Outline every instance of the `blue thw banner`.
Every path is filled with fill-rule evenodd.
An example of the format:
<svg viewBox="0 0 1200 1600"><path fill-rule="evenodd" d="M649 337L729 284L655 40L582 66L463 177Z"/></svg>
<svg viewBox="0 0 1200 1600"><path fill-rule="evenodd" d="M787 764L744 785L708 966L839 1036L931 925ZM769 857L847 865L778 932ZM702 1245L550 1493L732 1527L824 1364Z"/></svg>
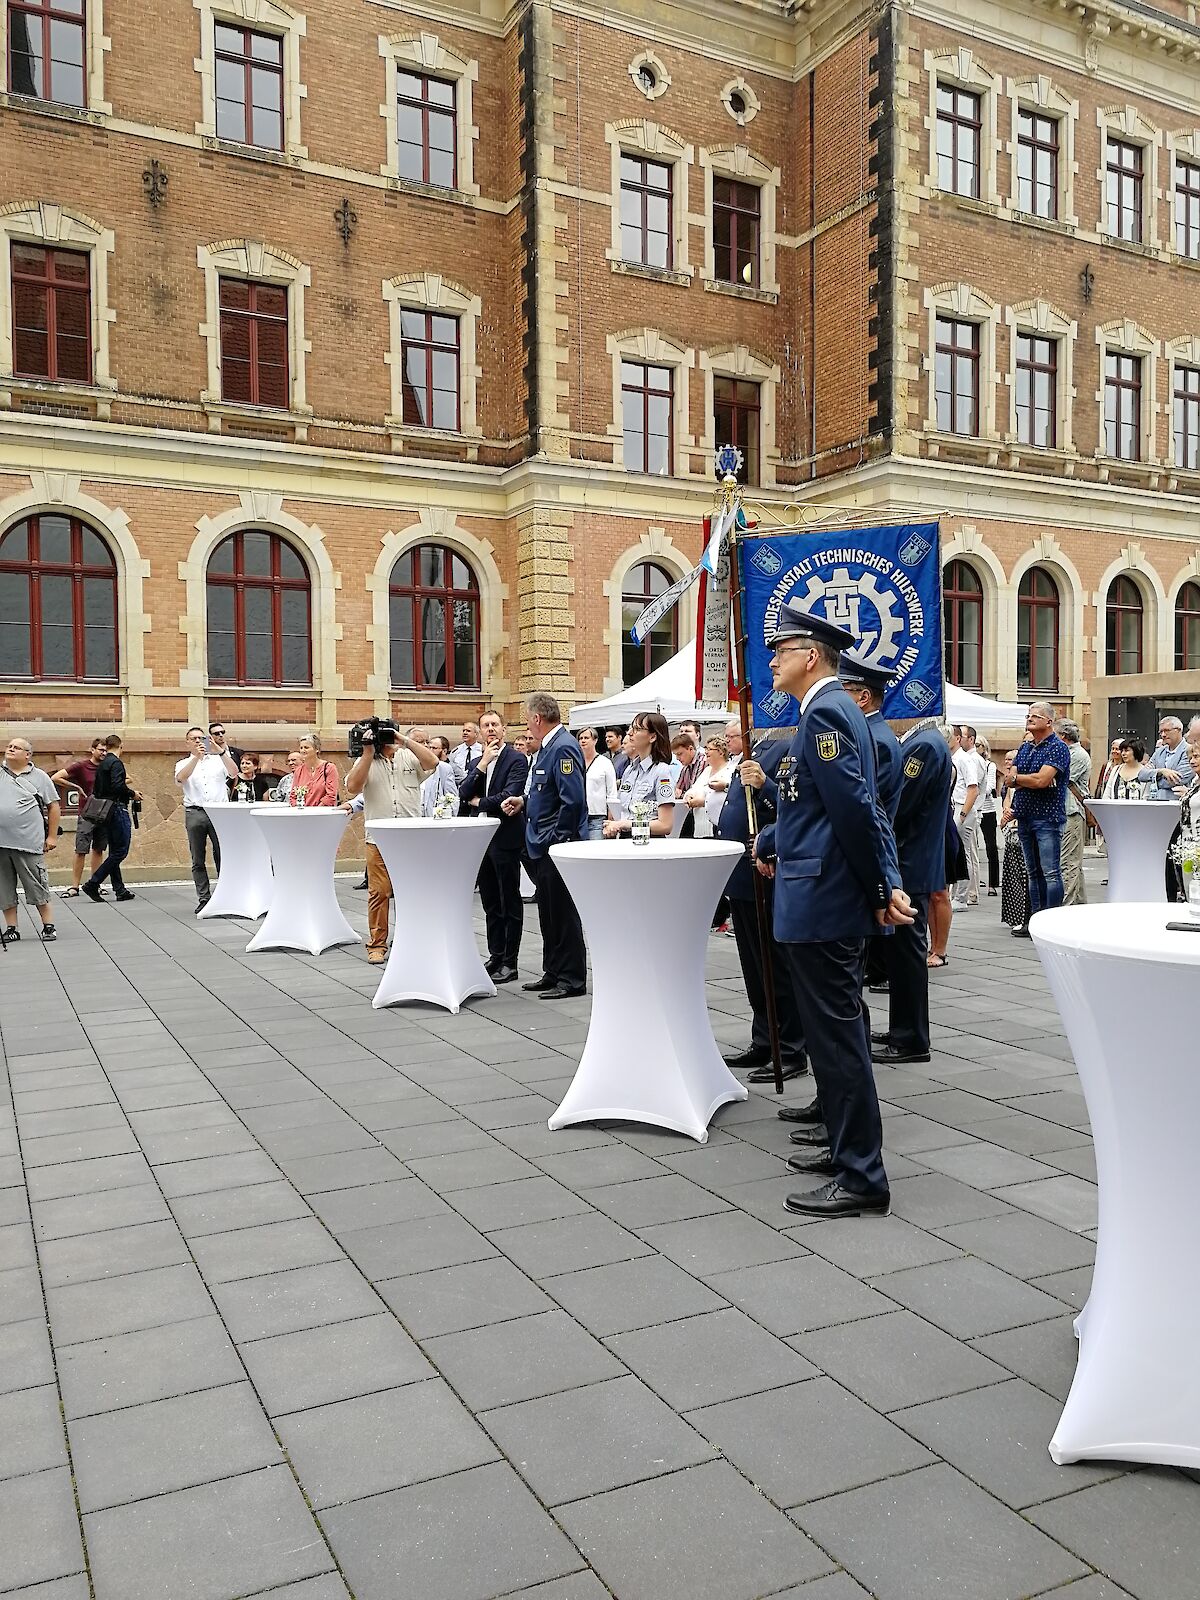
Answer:
<svg viewBox="0 0 1200 1600"><path fill-rule="evenodd" d="M748 663L755 727L789 727L798 721L798 705L792 696L773 690L767 641L773 635L782 605L791 602L851 632L859 642L854 653L866 662L892 670L896 677L883 705L884 717L901 719L943 714L942 608L938 524L928 523L773 535L743 535L739 542Z"/></svg>

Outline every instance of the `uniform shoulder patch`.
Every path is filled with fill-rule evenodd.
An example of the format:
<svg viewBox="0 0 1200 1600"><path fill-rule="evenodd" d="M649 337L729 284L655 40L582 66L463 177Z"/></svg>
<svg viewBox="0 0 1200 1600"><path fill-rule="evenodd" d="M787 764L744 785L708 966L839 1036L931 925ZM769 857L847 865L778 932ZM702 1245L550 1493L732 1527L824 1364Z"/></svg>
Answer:
<svg viewBox="0 0 1200 1600"><path fill-rule="evenodd" d="M903 775L910 780L918 777L923 768L924 760L916 756L910 756L905 762L903 768Z"/></svg>
<svg viewBox="0 0 1200 1600"><path fill-rule="evenodd" d="M568 755L560 758L559 765L559 771L562 776L567 777L571 776L575 768L574 757Z"/></svg>
<svg viewBox="0 0 1200 1600"><path fill-rule="evenodd" d="M816 735L816 749L819 759L825 762L835 761L840 755L840 737L837 731L823 732Z"/></svg>

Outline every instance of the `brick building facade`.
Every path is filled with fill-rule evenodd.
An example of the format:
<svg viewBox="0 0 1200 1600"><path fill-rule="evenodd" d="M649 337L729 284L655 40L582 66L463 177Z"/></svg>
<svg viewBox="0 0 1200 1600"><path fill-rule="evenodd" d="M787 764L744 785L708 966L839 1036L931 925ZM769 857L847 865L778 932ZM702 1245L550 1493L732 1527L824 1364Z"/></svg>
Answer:
<svg viewBox="0 0 1200 1600"><path fill-rule="evenodd" d="M757 503L942 519L951 673L991 694L1046 694L1086 717L1091 679L1116 671L1200 670L1200 98L1194 85L1200 38L1186 7L840 4L786 0L321 0L0 0L0 713L52 760L117 724L149 801L138 854L147 866L178 860L183 845L168 768L188 722L222 716L245 747L282 753L305 726L326 734L373 710L446 728L538 686L589 699L668 655L692 627L685 610L640 654L628 645L622 617L695 562L718 438L746 445Z"/></svg>

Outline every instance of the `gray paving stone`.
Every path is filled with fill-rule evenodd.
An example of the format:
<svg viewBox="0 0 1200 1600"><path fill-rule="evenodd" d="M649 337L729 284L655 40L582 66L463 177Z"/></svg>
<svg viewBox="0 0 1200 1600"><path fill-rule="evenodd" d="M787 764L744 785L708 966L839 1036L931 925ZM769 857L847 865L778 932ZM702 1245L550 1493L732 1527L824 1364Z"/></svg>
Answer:
<svg viewBox="0 0 1200 1600"><path fill-rule="evenodd" d="M937 1465L812 1503L793 1512L797 1522L881 1600L929 1600L931 1577L936 1575L940 1590L957 1600L1022 1600L1085 1573L1083 1567L1065 1551L944 1464Z"/></svg>
<svg viewBox="0 0 1200 1600"><path fill-rule="evenodd" d="M489 1134L448 1107L446 1119L416 1126L403 1125L381 1133L379 1137L382 1145L402 1161L450 1153L488 1148L493 1139Z"/></svg>
<svg viewBox="0 0 1200 1600"><path fill-rule="evenodd" d="M48 1290L46 1295L52 1332L57 1346L183 1321L212 1313L212 1303L194 1266L180 1264Z"/></svg>
<svg viewBox="0 0 1200 1600"><path fill-rule="evenodd" d="M1062 1303L984 1261L964 1257L892 1274L880 1281L888 1295L958 1338L964 1339L1059 1316Z"/></svg>
<svg viewBox="0 0 1200 1600"><path fill-rule="evenodd" d="M1078 1344L1073 1331L1074 1311L1059 1318L985 1336L971 1341L973 1347L1058 1400L1065 1404L1077 1366Z"/></svg>
<svg viewBox="0 0 1200 1600"><path fill-rule="evenodd" d="M0 1325L0 1395L54 1382L54 1365L44 1315L40 1315Z"/></svg>
<svg viewBox="0 0 1200 1600"><path fill-rule="evenodd" d="M50 1383L39 1387L25 1388L0 1396L0 1479L9 1479L67 1464L66 1445L55 1384Z"/></svg>
<svg viewBox="0 0 1200 1600"><path fill-rule="evenodd" d="M488 1130L521 1126L532 1124L544 1125L556 1107L556 1102L539 1094L531 1093L478 1104L471 1108L471 1120L481 1127Z"/></svg>
<svg viewBox="0 0 1200 1600"><path fill-rule="evenodd" d="M344 1259L342 1251L325 1227L316 1219L307 1217L209 1235L193 1240L192 1249L200 1269L208 1283L215 1284Z"/></svg>
<svg viewBox="0 0 1200 1600"><path fill-rule="evenodd" d="M672 1174L601 1186L588 1191L587 1202L603 1211L624 1227L635 1229L702 1216L729 1209L728 1201L684 1177Z"/></svg>
<svg viewBox="0 0 1200 1600"><path fill-rule="evenodd" d="M239 1343L380 1313L378 1298L351 1262L344 1261L292 1270L215 1286L212 1293L233 1338Z"/></svg>
<svg viewBox="0 0 1200 1600"><path fill-rule="evenodd" d="M44 1584L5 1591L5 1600L91 1600L91 1593L86 1575L81 1573L72 1576L56 1579Z"/></svg>
<svg viewBox="0 0 1200 1600"><path fill-rule="evenodd" d="M144 1156L140 1152L135 1155L108 1157L29 1171L25 1176L31 1201L47 1201L70 1196L97 1194L109 1190L152 1183L154 1179Z"/></svg>
<svg viewBox="0 0 1200 1600"><path fill-rule="evenodd" d="M621 1142L614 1140L606 1145L540 1157L538 1163L546 1172L580 1191L602 1186L663 1176L663 1169L658 1162Z"/></svg>
<svg viewBox="0 0 1200 1600"><path fill-rule="evenodd" d="M59 1134L65 1134L127 1126L124 1111L114 1099L98 1104L39 1111L22 1108L21 1123L22 1139L29 1140ZM16 1154L15 1149L4 1153Z"/></svg>
<svg viewBox="0 0 1200 1600"><path fill-rule="evenodd" d="M507 1464L498 1463L332 1509L321 1520L357 1600L397 1600L401 1596L424 1600L492 1600L520 1588L578 1571L581 1557ZM446 1529L455 1529L454 1544L447 1546Z"/></svg>
<svg viewBox="0 0 1200 1600"><path fill-rule="evenodd" d="M1001 1216L952 1226L939 1230L940 1235L960 1248L1020 1278L1027 1278L1081 1266L1091 1266L1096 1250L1091 1241L1053 1223L1024 1212L1013 1211Z"/></svg>
<svg viewBox="0 0 1200 1600"><path fill-rule="evenodd" d="M807 1254L785 1262L740 1268L711 1277L711 1286L774 1334L785 1336L894 1310L894 1302L823 1259ZM863 1226L875 1226L873 1218Z"/></svg>
<svg viewBox="0 0 1200 1600"><path fill-rule="evenodd" d="M18 1222L24 1223L30 1221L30 1209L27 1194L23 1187L0 1188L0 1223L6 1226Z"/></svg>
<svg viewBox="0 0 1200 1600"><path fill-rule="evenodd" d="M480 1419L541 1500L552 1506L700 1462L715 1455L710 1445L634 1377L626 1376L487 1412ZM591 1441L586 1452L579 1448L584 1439Z"/></svg>
<svg viewBox="0 0 1200 1600"><path fill-rule="evenodd" d="M630 1259L650 1253L649 1246L634 1235L603 1216L590 1213L497 1231L489 1236L492 1244L504 1252L524 1271L537 1281L561 1273Z"/></svg>
<svg viewBox="0 0 1200 1600"><path fill-rule="evenodd" d="M489 1145L478 1149L413 1159L408 1162L409 1169L438 1193L451 1194L461 1189L504 1183L517 1179L537 1176L538 1168L502 1144L492 1141Z"/></svg>
<svg viewBox="0 0 1200 1600"><path fill-rule="evenodd" d="M322 1576L262 1592L262 1600L348 1600L349 1592L342 1578L335 1571Z"/></svg>
<svg viewBox="0 0 1200 1600"><path fill-rule="evenodd" d="M325 1121L267 1130L258 1129L256 1139L274 1160L352 1152L379 1148L377 1139L350 1118L330 1108Z"/></svg>
<svg viewBox="0 0 1200 1600"><path fill-rule="evenodd" d="M137 1141L126 1124L118 1127L87 1132L51 1136L24 1141L22 1158L27 1171L39 1167L84 1161L94 1158L131 1154L138 1150Z"/></svg>
<svg viewBox="0 0 1200 1600"><path fill-rule="evenodd" d="M728 1301L663 1257L647 1255L640 1258L559 1275L546 1280L545 1287L570 1314L597 1336L606 1336L724 1307Z"/></svg>
<svg viewBox="0 0 1200 1600"><path fill-rule="evenodd" d="M680 1411L789 1385L815 1375L815 1367L734 1307L612 1337L608 1347L672 1407Z"/></svg>
<svg viewBox="0 0 1200 1600"><path fill-rule="evenodd" d="M423 1339L446 1333L480 1327L550 1309L554 1303L506 1258L496 1256L478 1261L410 1275L376 1284L375 1288L413 1335Z"/></svg>
<svg viewBox="0 0 1200 1600"><path fill-rule="evenodd" d="M1091 1142L1089 1136L1055 1122L1043 1120L1036 1114L1019 1114L1014 1112L1003 1118L990 1122L986 1130L987 1139L1027 1155L1040 1157L1048 1151L1088 1146Z"/></svg>
<svg viewBox="0 0 1200 1600"><path fill-rule="evenodd" d="M495 1246L482 1234L453 1212L448 1211L443 1214L417 1217L409 1221L340 1233L338 1242L368 1279L375 1282L409 1273L457 1265L496 1254Z"/></svg>
<svg viewBox="0 0 1200 1600"><path fill-rule="evenodd" d="M406 1176L397 1180L321 1192L310 1199L312 1208L330 1230L337 1236L356 1230L382 1227L448 1212L448 1203L418 1179Z"/></svg>
<svg viewBox="0 0 1200 1600"><path fill-rule="evenodd" d="M185 1238L192 1240L241 1228L248 1229L310 1216L310 1208L288 1182L281 1180L181 1197L172 1200L170 1210Z"/></svg>
<svg viewBox="0 0 1200 1600"><path fill-rule="evenodd" d="M238 1382L245 1376L233 1345L215 1314L168 1326L121 1334L58 1349L58 1374L67 1419L110 1411Z"/></svg>
<svg viewBox="0 0 1200 1600"><path fill-rule="evenodd" d="M280 1170L263 1151L254 1150L249 1152L226 1155L216 1155L157 1166L154 1176L168 1200L220 1190L274 1181L280 1177Z"/></svg>
<svg viewBox="0 0 1200 1600"><path fill-rule="evenodd" d="M1092 1574L1054 1591L1054 1600L1132 1600L1128 1591L1096 1574Z"/></svg>
<svg viewBox="0 0 1200 1600"><path fill-rule="evenodd" d="M453 1205L473 1226L485 1233L507 1228L589 1212L589 1202L545 1174L493 1184L457 1189L450 1195Z"/></svg>
<svg viewBox="0 0 1200 1600"><path fill-rule="evenodd" d="M279 1466L87 1515L84 1520L96 1600L227 1600L333 1570L329 1552L287 1467Z"/></svg>
<svg viewBox="0 0 1200 1600"><path fill-rule="evenodd" d="M1091 1294L1093 1270L1090 1266L1047 1275L1030 1280L1033 1286L1041 1289L1081 1311Z"/></svg>
<svg viewBox="0 0 1200 1600"><path fill-rule="evenodd" d="M190 1259L188 1249L172 1219L49 1241L41 1246L40 1256L43 1282L48 1289L157 1268L186 1264Z"/></svg>
<svg viewBox="0 0 1200 1600"><path fill-rule="evenodd" d="M1055 1171L1046 1165L999 1145L992 1145L983 1140L976 1140L969 1144L924 1152L921 1158L925 1166L965 1182L979 1190L1000 1190L1004 1186L1053 1177Z"/></svg>
<svg viewBox="0 0 1200 1600"><path fill-rule="evenodd" d="M806 1223L791 1235L806 1248L857 1277L872 1277L949 1258L958 1253L957 1246L893 1215L879 1220L871 1227L849 1228L839 1219Z"/></svg>
<svg viewBox="0 0 1200 1600"><path fill-rule="evenodd" d="M32 1227L27 1221L0 1227L0 1270L35 1267L37 1260Z"/></svg>
<svg viewBox="0 0 1200 1600"><path fill-rule="evenodd" d="M553 1131L543 1124L537 1123L522 1126L496 1128L493 1136L522 1155L532 1160L548 1155L560 1154L566 1151L588 1149L608 1144L612 1136L598 1128L580 1124Z"/></svg>
<svg viewBox="0 0 1200 1600"><path fill-rule="evenodd" d="M1196 1517L1197 1485L1187 1477L1157 1466L1124 1475L1026 1511L1028 1519L1140 1600L1159 1600L1191 1593L1200 1567L1200 1522Z"/></svg>
<svg viewBox="0 0 1200 1600"><path fill-rule="evenodd" d="M84 1558L69 1469L61 1467L0 1482L0 1591L42 1584L83 1571Z"/></svg>
<svg viewBox="0 0 1200 1600"><path fill-rule="evenodd" d="M473 1411L514 1403L622 1375L625 1369L607 1350L561 1311L553 1311L425 1341L425 1350Z"/></svg>
<svg viewBox="0 0 1200 1600"><path fill-rule="evenodd" d="M929 1229L940 1229L956 1223L1003 1214L1010 1209L1006 1202L943 1174L929 1173L896 1180L891 1186L892 1212L917 1226Z"/></svg>
<svg viewBox="0 0 1200 1600"><path fill-rule="evenodd" d="M717 1275L736 1267L748 1267L804 1255L804 1249L755 1218L734 1210L713 1215L644 1229L641 1234L647 1242L686 1270L704 1277Z"/></svg>
<svg viewBox="0 0 1200 1600"><path fill-rule="evenodd" d="M582 1571L572 1576L518 1591L506 1597L506 1600L610 1600L611 1593L591 1571Z"/></svg>
<svg viewBox="0 0 1200 1600"><path fill-rule="evenodd" d="M753 1600L829 1570L833 1563L724 1462L700 1466L560 1507L557 1517L619 1600Z"/></svg>
<svg viewBox="0 0 1200 1600"><path fill-rule="evenodd" d="M269 1415L277 1416L416 1382L435 1375L429 1363L393 1317L384 1313L251 1342L241 1347L241 1356Z"/></svg>
<svg viewBox="0 0 1200 1600"><path fill-rule="evenodd" d="M1039 1181L1014 1184L997 1190L997 1196L1062 1226L1079 1232L1096 1226L1098 1205L1096 1185L1078 1177L1064 1174L1059 1176L1048 1176Z"/></svg>
<svg viewBox="0 0 1200 1600"><path fill-rule="evenodd" d="M899 1311L801 1335L789 1341L821 1369L882 1413L1006 1379L1005 1369L907 1310Z"/></svg>
<svg viewBox="0 0 1200 1600"><path fill-rule="evenodd" d="M59 1199L33 1202L34 1231L40 1240L47 1241L139 1224L170 1220L171 1214L156 1183L146 1183L89 1194L69 1196Z"/></svg>

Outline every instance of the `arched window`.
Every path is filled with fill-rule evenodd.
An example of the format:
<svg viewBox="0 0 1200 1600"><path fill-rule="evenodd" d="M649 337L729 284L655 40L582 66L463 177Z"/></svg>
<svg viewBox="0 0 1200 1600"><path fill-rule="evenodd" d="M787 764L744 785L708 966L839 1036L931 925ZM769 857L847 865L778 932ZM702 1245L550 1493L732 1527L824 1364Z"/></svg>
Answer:
<svg viewBox="0 0 1200 1600"><path fill-rule="evenodd" d="M451 548L426 543L403 553L393 567L389 589L391 682L394 686L413 689L480 690L480 598L478 580L470 565Z"/></svg>
<svg viewBox="0 0 1200 1600"><path fill-rule="evenodd" d="M117 579L114 559L105 541L89 526L71 515L42 513L15 524L0 538L0 677L68 681L115 681L117 677Z"/></svg>
<svg viewBox="0 0 1200 1600"><path fill-rule="evenodd" d="M955 686L973 689L983 688L983 593L981 580L973 568L963 560L952 560L943 572L945 677Z"/></svg>
<svg viewBox="0 0 1200 1600"><path fill-rule="evenodd" d="M1024 574L1019 585L1018 604L1017 684L1020 690L1057 691L1059 684L1060 603L1058 587L1050 573L1041 567L1033 567Z"/></svg>
<svg viewBox="0 0 1200 1600"><path fill-rule="evenodd" d="M677 607L671 610L657 622L641 645L635 645L629 637L630 629L650 601L663 593L674 581L666 571L653 562L638 562L630 568L623 581L621 601L622 679L626 685L635 684L671 658L679 648Z"/></svg>
<svg viewBox="0 0 1200 1600"><path fill-rule="evenodd" d="M1175 670L1195 670L1200 667L1200 583L1188 581L1180 589L1176 604L1175 621Z"/></svg>
<svg viewBox="0 0 1200 1600"><path fill-rule="evenodd" d="M1132 578L1122 575L1115 578L1109 588L1106 606L1106 674L1111 675L1135 674L1143 671L1144 606L1141 593Z"/></svg>
<svg viewBox="0 0 1200 1600"><path fill-rule="evenodd" d="M241 530L222 539L209 558L207 580L208 670L210 683L250 686L311 685L311 587L308 569L296 550L277 534L259 530Z"/></svg>

